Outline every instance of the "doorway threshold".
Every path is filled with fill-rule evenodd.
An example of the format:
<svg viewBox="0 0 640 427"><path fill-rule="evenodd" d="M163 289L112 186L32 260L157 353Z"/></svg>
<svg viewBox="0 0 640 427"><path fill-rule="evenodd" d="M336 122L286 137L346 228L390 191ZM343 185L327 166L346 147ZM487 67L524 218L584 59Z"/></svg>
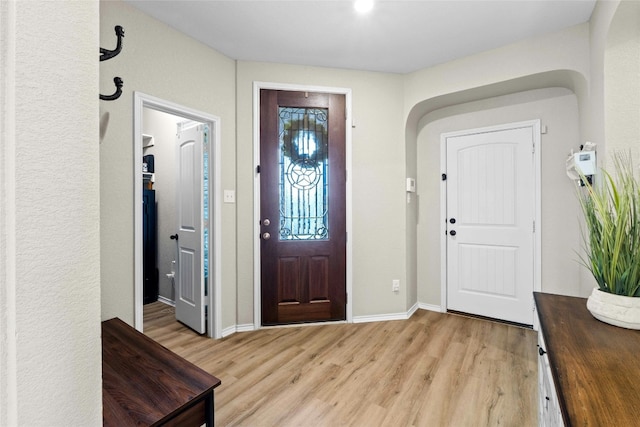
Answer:
<svg viewBox="0 0 640 427"><path fill-rule="evenodd" d="M510 325L527 329L533 329L533 325L530 325L501 319L495 318L479 315L458 311L452 310L447 310L447 313L460 316L473 318L499 323Z"/></svg>

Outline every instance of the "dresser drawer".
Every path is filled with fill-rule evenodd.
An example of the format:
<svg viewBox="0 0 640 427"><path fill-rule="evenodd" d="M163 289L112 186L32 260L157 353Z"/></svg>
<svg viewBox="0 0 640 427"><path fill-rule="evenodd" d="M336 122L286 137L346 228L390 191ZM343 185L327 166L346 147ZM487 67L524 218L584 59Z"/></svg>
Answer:
<svg viewBox="0 0 640 427"><path fill-rule="evenodd" d="M546 347L542 331L538 332L538 344L537 348L538 358L538 399L539 403L538 414L539 420L538 424L542 427L556 427L564 425L554 383Z"/></svg>

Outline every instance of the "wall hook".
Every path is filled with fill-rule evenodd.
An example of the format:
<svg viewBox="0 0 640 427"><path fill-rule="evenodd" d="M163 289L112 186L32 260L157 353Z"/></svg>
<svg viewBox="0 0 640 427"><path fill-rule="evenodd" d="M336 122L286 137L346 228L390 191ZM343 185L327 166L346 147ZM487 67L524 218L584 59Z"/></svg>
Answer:
<svg viewBox="0 0 640 427"><path fill-rule="evenodd" d="M115 49L111 50L100 48L100 61L108 60L118 55L122 48L122 40L124 37L124 30L122 26L118 25L115 28L115 33L117 37L117 44Z"/></svg>
<svg viewBox="0 0 640 427"><path fill-rule="evenodd" d="M122 40L124 37L124 28L119 25L114 27L117 38L117 44L115 49L111 50L100 48L100 61L108 60L116 56L121 52L122 48ZM99 95L100 100L104 100L109 101L118 99L122 93L123 80L119 77L114 77L114 83L116 87L116 91L111 95Z"/></svg>
<svg viewBox="0 0 640 427"><path fill-rule="evenodd" d="M100 94L100 99L102 100L109 101L118 99L121 96L122 92L123 80L119 77L115 77L114 79L114 83L116 87L116 91L111 95L104 95Z"/></svg>

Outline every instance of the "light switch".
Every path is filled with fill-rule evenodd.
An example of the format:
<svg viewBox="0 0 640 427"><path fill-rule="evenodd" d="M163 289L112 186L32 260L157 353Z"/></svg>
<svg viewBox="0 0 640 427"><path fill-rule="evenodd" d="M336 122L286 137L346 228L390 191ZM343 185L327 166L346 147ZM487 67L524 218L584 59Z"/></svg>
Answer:
<svg viewBox="0 0 640 427"><path fill-rule="evenodd" d="M224 190L224 203L235 203L235 191L233 190Z"/></svg>
<svg viewBox="0 0 640 427"><path fill-rule="evenodd" d="M413 178L407 178L406 181L406 191L410 193L415 193L416 191L416 180Z"/></svg>

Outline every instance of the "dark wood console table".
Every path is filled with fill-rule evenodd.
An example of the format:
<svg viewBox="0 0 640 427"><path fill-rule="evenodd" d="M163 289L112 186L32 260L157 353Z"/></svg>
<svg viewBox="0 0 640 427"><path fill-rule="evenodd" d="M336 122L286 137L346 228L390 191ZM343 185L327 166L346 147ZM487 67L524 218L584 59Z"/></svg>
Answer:
<svg viewBox="0 0 640 427"><path fill-rule="evenodd" d="M546 349L562 415L566 426L631 426L640 424L640 407L637 403L637 398L640 394L640 331L626 329L606 324L594 318L586 307L586 299L573 297L539 293L534 294L540 321L540 329L546 344Z"/></svg>
<svg viewBox="0 0 640 427"><path fill-rule="evenodd" d="M220 385L221 381L157 343L117 318L102 322L102 338L103 422L104 426L200 426L204 424L213 427L214 389Z"/></svg>

